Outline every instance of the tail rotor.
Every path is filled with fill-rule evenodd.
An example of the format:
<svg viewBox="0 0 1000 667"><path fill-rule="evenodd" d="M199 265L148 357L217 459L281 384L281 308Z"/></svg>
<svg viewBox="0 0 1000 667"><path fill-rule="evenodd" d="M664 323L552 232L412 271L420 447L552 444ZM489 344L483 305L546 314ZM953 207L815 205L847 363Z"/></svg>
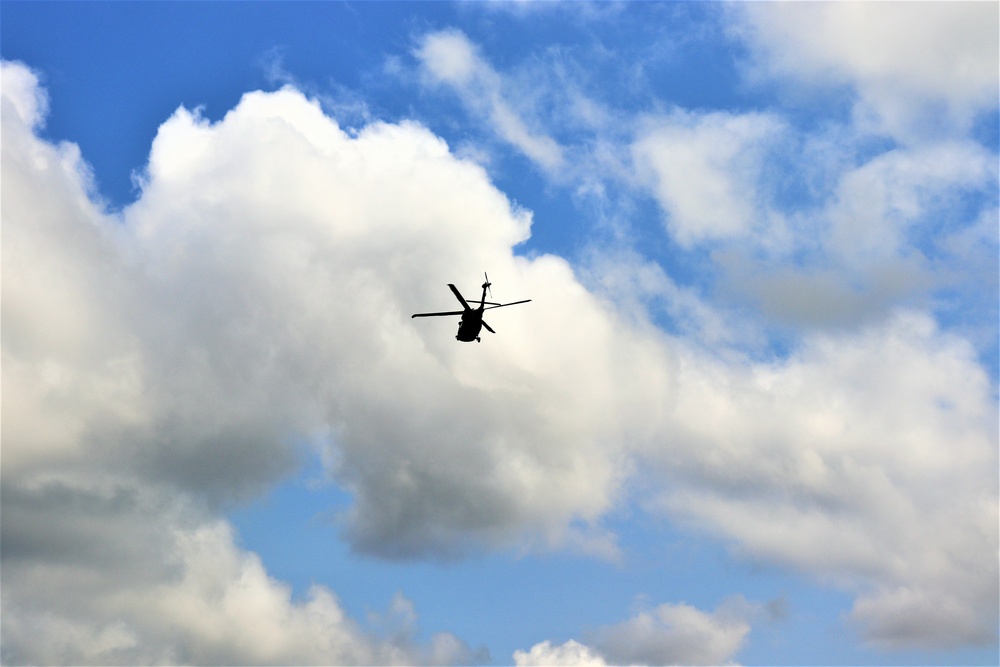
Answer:
<svg viewBox="0 0 1000 667"><path fill-rule="evenodd" d="M491 284L485 271L484 273L485 281L481 288L486 289L490 298L492 298L491 288L490 290Z"/></svg>

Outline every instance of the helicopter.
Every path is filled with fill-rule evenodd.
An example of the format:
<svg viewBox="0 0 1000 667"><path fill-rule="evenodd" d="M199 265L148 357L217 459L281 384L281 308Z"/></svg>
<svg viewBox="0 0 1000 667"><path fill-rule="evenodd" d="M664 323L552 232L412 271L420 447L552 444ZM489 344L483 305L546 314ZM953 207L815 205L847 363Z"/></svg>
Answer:
<svg viewBox="0 0 1000 667"><path fill-rule="evenodd" d="M412 318L442 316L461 315L456 340L463 342L481 342L479 334L483 326L490 332L496 334L495 330L483 320L483 314L485 310L531 302L531 299L502 304L485 300L488 292L492 298L488 276L484 271L485 281L482 285L482 296L477 308L472 308L453 283L448 286L462 305L464 310L455 311L412 314Z"/></svg>

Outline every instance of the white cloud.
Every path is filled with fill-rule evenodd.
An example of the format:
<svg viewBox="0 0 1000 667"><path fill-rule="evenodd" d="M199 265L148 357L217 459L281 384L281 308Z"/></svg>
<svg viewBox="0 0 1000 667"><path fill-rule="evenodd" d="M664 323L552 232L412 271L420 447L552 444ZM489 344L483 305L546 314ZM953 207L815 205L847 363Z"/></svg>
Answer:
<svg viewBox="0 0 1000 667"><path fill-rule="evenodd" d="M718 665L730 663L742 645L750 630L749 618L753 612L751 606L741 599L731 599L710 615L686 604L665 604L639 614L621 623L597 631L596 643L611 664L635 664L658 665L674 664L697 665Z"/></svg>
<svg viewBox="0 0 1000 667"><path fill-rule="evenodd" d="M477 75L477 71L491 72L490 68L480 59L473 45L463 33L456 31L445 31L426 35L423 43L416 53L431 76L438 81L458 87L470 84Z"/></svg>
<svg viewBox="0 0 1000 667"><path fill-rule="evenodd" d="M481 168L453 159L442 142L416 125L371 125L352 139L296 91L250 94L216 126L182 109L162 126L153 147L141 198L117 219L108 218L87 198L85 168L75 147L41 142L7 105L30 106L38 91L5 86L3 124L3 359L4 407L3 526L5 659L80 662L190 661L229 662L306 662L467 661L462 643L439 634L428 648L384 644L357 630L325 591L300 604L263 572L255 558L234 548L224 526L207 517L212 506L255 495L290 469L297 440L331 432L338 479L357 496L347 532L358 548L391 556L461 553L467 546L522 543L545 549L567 546L613 556L614 540L595 523L613 500L626 461L603 443L614 408L600 396L573 396L559 372L593 382L577 355L594 353L595 372L606 373L617 365L604 309L574 282L567 264L555 258L516 260L509 249L525 238L530 221L491 186ZM499 311L489 319L501 334L472 351L453 342L454 321L411 322L410 311L454 305L446 282L474 280L489 268L497 298L530 297L553 306L533 314ZM564 346L561 357L531 347L529 333L550 340L571 312L604 337ZM530 392L541 374L545 394L591 416L567 420ZM214 608L204 624L188 625L193 611L231 597L241 603ZM274 631L240 642L245 614ZM30 74L19 66L5 65L4 83Z"/></svg>
<svg viewBox="0 0 1000 667"><path fill-rule="evenodd" d="M967 237L996 202L997 162L995 153L966 138L891 148L867 157L861 150L866 141L854 128L836 127L810 133L791 128L780 117L766 114L695 113L678 111L670 115L648 118L631 147L636 172L663 212L665 227L674 241L686 250L711 249L721 296L747 303L769 321L796 327L845 327L885 317L896 307L925 304L943 289L958 295L961 303L975 303L990 279L983 280L981 247L962 246L967 253L960 258L948 249L960 247L950 240Z"/></svg>
<svg viewBox="0 0 1000 667"><path fill-rule="evenodd" d="M5 112L16 114L20 122L25 126L32 129L39 129L43 127L48 111L48 96L45 90L39 85L38 76L23 63L12 63L14 66L5 69L5 78L4 87L10 94L4 98Z"/></svg>
<svg viewBox="0 0 1000 667"><path fill-rule="evenodd" d="M445 84L452 88L462 101L473 113L487 121L501 138L512 145L550 174L556 172L565 165L563 150L555 140L530 124L511 100L512 95L508 91L509 84L479 55L476 48L462 32L451 30L425 35L415 53L428 79L435 84Z"/></svg>
<svg viewBox="0 0 1000 667"><path fill-rule="evenodd" d="M559 665L589 667L600 667L607 664L602 657L589 647L574 640L569 640L561 645L553 646L551 642L547 640L534 645L529 651L518 650L514 654L514 660L517 667L540 666L555 666Z"/></svg>
<svg viewBox="0 0 1000 667"><path fill-rule="evenodd" d="M789 362L753 363L726 347L715 349L655 330L639 308L628 316L582 287L568 263L556 257L520 258L511 249L527 237L532 219L493 187L481 167L453 158L444 142L415 123L375 123L350 136L299 92L250 93L218 124L181 109L162 125L153 146L140 200L116 218L105 215L88 199L86 170L74 146L47 144L32 133L38 84L6 88L26 72L5 64L3 130L3 461L4 653L41 661L311 662L336 651L348 661L434 661L464 652L458 639L442 634L428 648L373 639L344 616L329 591L297 603L210 515L219 505L255 495L293 467L296 443L311 441L332 453L332 476L355 496L344 534L357 550L398 558L459 555L471 548L577 549L614 557L617 546L600 519L623 501L626 480L653 464L665 477L659 506L727 539L751 557L794 567L859 595L854 616L875 640L905 645L931 624L935 644L986 638L997 608L986 591L996 590L996 489L987 473L996 469L994 390L965 342L938 330L926 314L905 314L840 337L810 336ZM453 320L411 321L411 312L455 307L447 282L472 294L486 269L498 300L533 298L534 303L497 312L488 319L499 333L478 345L455 344ZM623 628L718 627L687 608L668 606ZM238 645L241 613L273 629ZM182 617L215 601L206 625L193 627ZM710 320L690 293L677 308ZM737 646L738 627L723 625L722 646ZM926 600L942 602L931 618Z"/></svg>
<svg viewBox="0 0 1000 667"><path fill-rule="evenodd" d="M745 38L753 50L758 69L766 76L789 78L814 87L849 84L857 91L861 114L871 113L880 128L898 137L911 140L942 131L952 122L966 129L978 113L997 107L998 33L998 9L995 3L801 3L792 5L749 2L730 9L736 31Z"/></svg>
<svg viewBox="0 0 1000 667"><path fill-rule="evenodd" d="M956 224L954 212L964 193L987 191L997 183L997 157L973 142L952 141L908 150L889 151L842 175L829 211L830 227L828 249L848 263L865 263L897 257L918 246L913 237L922 230L925 235L930 230L942 239L947 236L940 231Z"/></svg>
<svg viewBox="0 0 1000 667"><path fill-rule="evenodd" d="M206 519L172 498L126 486L131 481L121 481L111 495L98 489L50 485L25 498L5 491L5 521L13 517L16 525L4 527L5 546L21 547L4 559L4 659L16 663L133 664L145 663L196 664L411 664L433 660L440 664L468 663L475 655L460 641L448 634L437 635L428 647L414 643L412 632L378 638L347 617L331 591L315 585L301 602L292 599L290 588L268 576L258 558L237 548L228 524ZM57 528L49 531L20 524L27 511L45 522L64 515ZM46 545L26 540L25 531L64 542Z"/></svg>
<svg viewBox="0 0 1000 667"><path fill-rule="evenodd" d="M592 250L581 268L582 278L589 288L606 300L614 304L619 316L634 326L647 326L650 316L665 316L668 328L675 331L687 344L717 350L730 348L745 349L758 349L767 343L760 327L731 312L707 302L697 286L686 287L678 285L659 264L645 259L636 252L614 252L604 248Z"/></svg>
<svg viewBox="0 0 1000 667"><path fill-rule="evenodd" d="M142 198L125 212L118 238L131 264L118 266L117 282L141 293L102 320L118 318L132 349L116 346L107 363L132 375L114 385L135 392L133 401L111 396L117 408L137 411L131 433L115 433L133 465L214 500L249 495L292 463L286 440L333 428L341 455L338 476L357 495L350 532L359 548L401 556L454 548L464 542L507 542L528 526L542 546L570 540L607 552L606 536L598 530L590 539L565 527L574 517L592 523L608 508L623 470L619 455L599 443L611 406L600 408L598 395L567 399L572 410L598 409L574 426L543 410L524 389L539 376L550 391L563 391L557 370L574 364L574 354L592 355L594 367L576 371L584 381L617 365L615 356L581 340L586 352L567 345L557 362L527 346L527 314L501 310L490 319L500 334L475 362L466 360L450 334L454 322L409 322L410 311L452 306L446 283L490 269L497 293L561 305L533 313L533 335L553 336L573 308L577 320L611 336L599 305L575 285L564 263L557 259L514 260L509 249L527 235L528 216L514 212L477 167L451 159L444 144L416 125L373 125L351 139L297 93L251 94L216 127L182 110L164 124L154 143ZM96 287L71 299L82 311L109 306L105 288ZM35 275L31 285L58 288L57 274ZM456 412L482 418L451 429ZM86 331L80 323L53 327L64 332ZM17 303L17 281L12 282L10 303ZM87 286L86 276L69 284ZM100 263L115 266L112 255Z"/></svg>
<svg viewBox="0 0 1000 667"><path fill-rule="evenodd" d="M572 640L555 646L548 640L537 644L528 651L516 651L513 658L518 666L537 665L664 665L673 664L696 665L713 665L730 664L750 631L750 619L757 613L754 607L740 597L725 601L714 613L707 613L685 604L663 604L651 610L640 612L626 621L597 629L591 647Z"/></svg>
<svg viewBox="0 0 1000 667"><path fill-rule="evenodd" d="M738 239L754 233L756 243L765 243L779 230L773 228L767 212L767 202L760 193L767 149L784 131L784 124L775 117L764 114L735 115L723 112L696 114L677 111L670 116L650 120L646 129L641 131L632 147L633 155L640 176L650 187L667 217L666 222L672 236L686 249L703 242Z"/></svg>
<svg viewBox="0 0 1000 667"><path fill-rule="evenodd" d="M663 497L664 507L701 529L727 537L737 551L757 560L787 565L860 594L854 615L878 641L897 647L909 645L919 633L924 644L946 645L958 641L995 641L997 598L997 407L990 382L966 341L940 333L926 316L902 313L885 325L872 326L861 335L841 334L815 337L787 362L714 370L708 359L681 359L674 445L661 451L671 480ZM921 601L902 614L899 600ZM933 598L938 606L933 610L924 600Z"/></svg>
<svg viewBox="0 0 1000 667"><path fill-rule="evenodd" d="M43 93L22 82L37 84L34 74L20 65L3 64L3 307L4 461L2 470L3 654L4 662L75 663L362 663L469 662L475 657L458 638L437 634L425 648L408 636L378 640L345 616L331 592L315 587L304 602L293 601L288 587L268 577L257 558L236 548L229 526L208 515L206 503L255 494L287 470L294 457L287 439L311 423L310 405L284 372L301 372L301 365L276 370L263 355L235 366L234 357L256 349L245 337L247 330L214 329L232 310L266 319L269 313L241 311L254 308L223 270L199 285L200 275L184 276L185 251L195 266L214 250L196 242L183 249L145 227L147 239L163 243L161 261L151 261L133 225L106 217L87 199L87 172L74 145L51 146L32 135ZM147 185L197 174L208 127L182 111L196 141L168 146L171 158L152 165ZM280 123L308 125L311 106L303 105L297 117L293 107ZM234 346L234 356L212 347L219 338ZM191 206L191 197L180 196L175 205Z"/></svg>
<svg viewBox="0 0 1000 667"><path fill-rule="evenodd" d="M858 165L840 170L823 205L793 218L794 244L808 260L796 265L779 255L763 261L754 260L751 248L735 248L718 256L728 273L727 280L733 290L747 295L763 313L784 323L812 326L847 326L884 317L896 307L927 303L945 290L951 300L971 312L988 306L986 295L993 281L983 270L984 254L991 241L979 233L982 217L989 214L996 196L997 157L972 141L945 141L911 148L900 148L882 153ZM968 247L957 240L973 235L981 242Z"/></svg>

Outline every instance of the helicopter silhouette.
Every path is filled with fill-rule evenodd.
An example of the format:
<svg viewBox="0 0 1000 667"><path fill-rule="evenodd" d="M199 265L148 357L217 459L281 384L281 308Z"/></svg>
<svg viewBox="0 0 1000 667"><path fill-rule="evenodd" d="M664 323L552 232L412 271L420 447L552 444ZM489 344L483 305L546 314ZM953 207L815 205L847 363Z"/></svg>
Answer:
<svg viewBox="0 0 1000 667"><path fill-rule="evenodd" d="M491 333L497 333L483 319L483 311L497 308L530 302L530 299L504 304L486 301L487 293L492 297L488 275L484 272L485 281L481 286L483 291L480 303L477 308L472 308L453 283L448 286L463 306L463 311L455 311L412 314L411 318L460 315L461 319L459 325L456 340L464 342L481 342L479 335L483 326Z"/></svg>

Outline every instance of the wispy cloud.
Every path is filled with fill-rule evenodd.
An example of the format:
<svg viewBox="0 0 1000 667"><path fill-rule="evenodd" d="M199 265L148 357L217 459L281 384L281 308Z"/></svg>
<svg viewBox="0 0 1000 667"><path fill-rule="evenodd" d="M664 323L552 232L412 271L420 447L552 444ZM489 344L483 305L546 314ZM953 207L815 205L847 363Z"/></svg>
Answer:
<svg viewBox="0 0 1000 667"><path fill-rule="evenodd" d="M633 158L641 179L646 182L664 211L669 232L682 246L688 248L706 241L745 239L751 236L753 243L767 246L780 230L769 229L770 218L775 217L760 193L770 147L781 143L780 136L787 131L780 118L765 114L730 114L721 112L706 114L690 114L679 111L670 116L648 120L648 127L639 134L632 146Z"/></svg>
<svg viewBox="0 0 1000 667"><path fill-rule="evenodd" d="M451 30L425 35L415 52L428 79L434 83L451 87L470 111L484 119L503 140L509 143L551 175L566 165L563 150L555 140L537 128L532 128L510 99L517 91L509 92L509 86L496 71L480 57L474 44L462 32Z"/></svg>

